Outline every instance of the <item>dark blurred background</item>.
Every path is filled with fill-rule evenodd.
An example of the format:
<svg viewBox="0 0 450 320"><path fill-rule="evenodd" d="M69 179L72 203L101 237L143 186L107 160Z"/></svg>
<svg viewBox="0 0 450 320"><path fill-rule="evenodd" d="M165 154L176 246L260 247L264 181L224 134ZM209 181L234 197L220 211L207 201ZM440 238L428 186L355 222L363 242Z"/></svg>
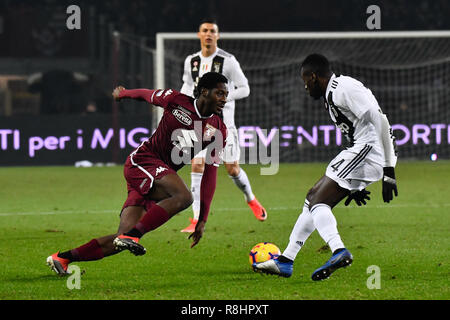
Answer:
<svg viewBox="0 0 450 320"><path fill-rule="evenodd" d="M134 102L115 104L111 98L111 91L118 83L127 87L142 87L153 88L155 84L155 62L156 32L196 32L200 21L205 17L213 18L218 22L221 32L237 32L368 31L366 24L369 14L365 11L369 5L378 5L381 11L381 31L450 30L450 0L399 0L381 1L351 0L342 1L320 0L311 1L289 0L268 1L264 0L189 1L167 0L94 1L80 0L0 0L0 120L0 134L3 142L1 150L10 150L11 144L5 144L13 135L13 127L18 129L23 117L28 117L27 123L36 123L43 119L35 116L55 116L40 123L56 123L61 115L87 116L92 114L109 116L105 119L97 118L97 122L106 122L117 130L119 125L117 115L131 114L141 119L145 118L141 125L151 128L152 108ZM81 10L81 30L70 30L65 26L69 14L65 12L69 5L78 5ZM426 101L429 105L448 99L447 76L442 75L437 93L445 98ZM391 98L397 94L389 91L393 84L374 92L380 96L385 94ZM257 106L249 101L242 104L240 109L250 114ZM405 104L397 98L394 105L385 104L389 108L403 110ZM448 59L438 54L439 62L448 61L437 67L441 72L449 66ZM400 89L407 95L411 92L419 92L408 84ZM238 114L236 120L238 125L249 125ZM257 88L259 79L251 79L251 88ZM442 54L447 55L448 42L444 42ZM181 81L181 72L180 68L173 76ZM420 50L427 50L426 42L422 42ZM113 36L114 31L119 31L120 39ZM448 123L448 112L442 122ZM77 118L71 120L64 121L83 122ZM184 56L177 63L181 67ZM18 148L24 150L25 141ZM325 154L317 159L329 157ZM123 120L132 123L134 119ZM273 105L272 99L266 104ZM420 51L422 57L427 55ZM445 151L448 156L448 145Z"/></svg>
<svg viewBox="0 0 450 320"><path fill-rule="evenodd" d="M344 31L366 31L367 7L372 4L379 5L382 15L382 31L397 30L441 30L450 29L450 5L448 0L421 1L414 0L366 1L327 1L323 0L309 1L290 0L268 1L264 0L254 1L231 0L223 1L134 0L130 1L113 0L109 1L23 0L1 0L0 8L0 115L71 113L109 112L111 108L110 94L113 68L113 46L112 31L116 30L132 39L142 47L151 50L155 48L155 33L160 32L196 32L199 22L205 17L214 17L219 24L221 32ZM81 7L82 30L68 30L65 26L67 16L66 9L71 3ZM152 86L153 74L147 74L147 81L140 79L143 85ZM121 84L133 75L119 73ZM148 73L152 72L152 62L148 62Z"/></svg>

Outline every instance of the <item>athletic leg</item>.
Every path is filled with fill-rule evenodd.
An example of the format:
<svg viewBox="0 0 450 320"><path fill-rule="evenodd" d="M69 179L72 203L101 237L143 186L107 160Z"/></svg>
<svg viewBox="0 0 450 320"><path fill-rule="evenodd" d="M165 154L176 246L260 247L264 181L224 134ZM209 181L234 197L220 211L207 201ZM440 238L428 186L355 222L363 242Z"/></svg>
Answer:
<svg viewBox="0 0 450 320"><path fill-rule="evenodd" d="M141 218L145 215L146 211L144 207L136 206L130 206L123 209L121 216L119 227L117 233L96 239L98 242L102 250L104 257L109 256L121 252L116 250L113 241L117 236L124 233L129 230L138 223Z"/></svg>
<svg viewBox="0 0 450 320"><path fill-rule="evenodd" d="M300 214L292 231L289 239L289 243L283 253L278 259L282 262L293 262L295 259L298 253L310 235L316 228L314 224L313 218L310 212L310 202L316 194L316 192L320 190L324 190L326 180L323 176L309 191L305 200L305 201L302 213ZM331 201L337 203L333 197L327 195L327 200L323 200L327 202ZM334 194L333 192L330 194Z"/></svg>
<svg viewBox="0 0 450 320"><path fill-rule="evenodd" d="M333 180L325 175L309 190L307 195L307 199L310 203L310 208L319 203L324 203L332 208L336 205L343 199L350 194L350 191L341 187Z"/></svg>
<svg viewBox="0 0 450 320"><path fill-rule="evenodd" d="M225 162L225 167L229 176L237 187L242 191L247 202L252 201L255 197L252 191L251 185L247 175L244 170L240 167L238 161L232 162Z"/></svg>
<svg viewBox="0 0 450 320"><path fill-rule="evenodd" d="M238 161L231 162L224 162L227 171L229 176L237 187L243 192L247 203L253 212L255 216L258 220L263 221L267 219L267 213L265 209L259 202L253 193L250 182L246 173L239 165Z"/></svg>
<svg viewBox="0 0 450 320"><path fill-rule="evenodd" d="M307 198L310 203L310 213L315 227L324 241L328 244L332 252L332 257L321 267L314 272L312 276L312 280L322 280L328 278L336 269L350 265L353 259L352 255L345 247L342 241L337 228L337 223L331 209L343 199L350 194L350 191L341 187L332 179L324 175L308 193Z"/></svg>
<svg viewBox="0 0 450 320"><path fill-rule="evenodd" d="M335 181L324 175L308 193L307 198L309 202L310 213L315 227L323 239L330 247L333 253L336 249L345 248L338 233L336 220L331 211L332 208L350 193L350 191L339 186Z"/></svg>
<svg viewBox="0 0 450 320"><path fill-rule="evenodd" d="M119 227L117 233L93 239L86 243L76 248L60 253L58 252L52 255L47 258L47 264L57 273L65 276L69 263L79 261L90 261L99 260L103 258L121 252L114 249L113 241L115 237L129 229L136 224L145 213L145 208L138 206L130 206L125 208L124 208L121 214Z"/></svg>
<svg viewBox="0 0 450 320"><path fill-rule="evenodd" d="M125 234L134 237L141 238L146 233L159 227L177 213L185 209L191 205L193 200L192 195L190 191L182 179L176 173L172 173L166 175L160 179L154 181L153 186L147 196L148 197L156 202L132 229Z"/></svg>
<svg viewBox="0 0 450 320"><path fill-rule="evenodd" d="M331 212L331 207L333 207L349 193L349 191L340 187L332 180L324 175L310 190L307 195L302 213L299 217L291 233L288 246L280 257L258 264L253 265L254 270L265 273L279 275L285 277L291 277L293 270L293 262L304 243L313 231L318 227L319 233L330 246L344 248L344 245L339 243L340 239L336 226L336 221ZM329 210L328 214L323 212L320 206L328 206ZM311 214L310 208L317 211L316 215ZM328 275L332 273L333 269Z"/></svg>
<svg viewBox="0 0 450 320"><path fill-rule="evenodd" d="M283 257L291 261L294 261L298 253L304 245L306 241L315 229L314 223L309 211L309 201L305 199L305 201L302 213L299 216L289 238L289 243L285 250L279 258L281 262L290 262L288 261L284 261Z"/></svg>

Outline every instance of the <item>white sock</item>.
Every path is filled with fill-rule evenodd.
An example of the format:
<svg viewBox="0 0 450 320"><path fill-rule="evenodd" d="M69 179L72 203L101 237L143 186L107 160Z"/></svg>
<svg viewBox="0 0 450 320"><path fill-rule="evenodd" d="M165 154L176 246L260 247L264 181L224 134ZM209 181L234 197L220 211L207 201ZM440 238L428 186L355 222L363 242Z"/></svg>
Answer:
<svg viewBox="0 0 450 320"><path fill-rule="evenodd" d="M193 201L194 199L192 206L194 217L195 220L198 220L200 212L200 188L203 174L201 173L191 172L191 191L193 195Z"/></svg>
<svg viewBox="0 0 450 320"><path fill-rule="evenodd" d="M337 223L335 218L331 210L330 206L321 203L313 206L310 211L315 227L318 231L323 240L328 244L332 252L340 248L345 248L345 247L340 237L339 233L337 229Z"/></svg>
<svg viewBox="0 0 450 320"><path fill-rule="evenodd" d="M235 177L230 176L230 177L236 185L244 194L246 201L248 202L252 201L255 197L253 193L252 192L251 186L248 178L245 172L241 167L240 170L239 174Z"/></svg>
<svg viewBox="0 0 450 320"><path fill-rule="evenodd" d="M299 216L290 236L288 245L282 254L284 256L289 259L294 261L298 253L308 238L315 229L312 217L309 211L309 203L306 199L305 202L302 213Z"/></svg>

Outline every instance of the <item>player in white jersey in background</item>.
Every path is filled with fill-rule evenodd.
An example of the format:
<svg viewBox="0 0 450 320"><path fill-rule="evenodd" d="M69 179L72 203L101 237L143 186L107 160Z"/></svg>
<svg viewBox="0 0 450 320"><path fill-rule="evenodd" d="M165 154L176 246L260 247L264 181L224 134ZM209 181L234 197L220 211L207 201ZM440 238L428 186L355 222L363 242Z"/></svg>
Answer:
<svg viewBox="0 0 450 320"><path fill-rule="evenodd" d="M243 72L239 63L233 55L217 47L217 42L219 38L219 30L217 25L214 20L203 20L199 27L198 36L200 40L201 50L187 57L184 64L183 85L180 91L185 94L192 96L196 87L198 80L204 73L212 71L223 74L229 81L228 87L229 93L226 104L222 112L224 123L226 124L228 133L227 142L222 159L224 163L229 176L236 185L244 194L247 203L258 220L263 221L267 218L267 212L257 199L253 193L250 182L244 170L239 166L240 152L238 133L236 128L234 119L235 109L235 100L246 98L250 92L248 81ZM203 150L192 160L191 183L191 190L193 194L194 201L192 205L194 216L189 226L182 230L182 232L194 232L200 210L200 186L203 174L205 163L205 154Z"/></svg>
<svg viewBox="0 0 450 320"><path fill-rule="evenodd" d="M339 153L329 164L324 175L308 192L303 209L293 229L289 239L289 243L284 252L276 259L253 265L254 270L286 277L291 277L293 270L293 263L298 253L312 232L316 229L332 251L332 256L324 265L312 273L312 280L322 280L328 278L336 269L350 265L353 260L351 253L346 249L337 229L337 223L331 209L347 196L346 206L354 199L358 205L365 204L369 193L365 188L369 185L383 178L382 183L382 195L385 202L393 200L393 194L398 195L394 170L397 160L395 142L389 122L371 91L356 79L346 76L335 75L331 70L327 58L319 54L312 54L305 59L301 67L301 76L305 84L305 88L314 99L324 98L326 109L335 125L339 128L350 144L348 148Z"/></svg>

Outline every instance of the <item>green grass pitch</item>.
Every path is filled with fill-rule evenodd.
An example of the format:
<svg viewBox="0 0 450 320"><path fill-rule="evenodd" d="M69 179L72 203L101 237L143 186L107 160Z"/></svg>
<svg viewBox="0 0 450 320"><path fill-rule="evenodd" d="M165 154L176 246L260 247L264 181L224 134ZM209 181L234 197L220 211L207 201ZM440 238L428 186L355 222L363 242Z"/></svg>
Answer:
<svg viewBox="0 0 450 320"><path fill-rule="evenodd" d="M0 300L31 299L92 299L211 300L271 300L366 299L370 300L399 299L450 299L449 237L450 225L450 161L434 162L399 162L396 171L400 196L388 205L382 202L380 181L369 187L371 199L365 207L339 205L333 210L342 239L355 258L352 266L337 271L326 281L314 282L310 279L311 273L328 259L330 254L317 232L313 233L297 257L292 278L284 278L253 273L248 260L249 250L258 242L268 241L277 244L282 251L286 247L291 230L299 214L307 191L323 174L327 164L281 164L278 174L271 176L260 175L260 167L244 165L252 184L254 192L268 211L268 220L264 222L257 221L244 201L242 194L227 176L224 168L220 167L216 193L204 236L198 246L192 249L186 234L179 231L187 225L192 213L190 208L177 215L160 228L146 235L141 241L147 249L147 255L136 257L126 252L95 262L75 262L86 273L81 276L80 289L68 289L66 279L53 274L45 263L46 257L56 251L74 248L93 238L116 232L119 220L118 214L127 194L121 166L87 168L49 167L0 168L2 187L0 194ZM370 266L378 266L380 273L380 289L369 289L367 283L374 274L366 272ZM189 165L180 171L181 176L190 184Z"/></svg>

